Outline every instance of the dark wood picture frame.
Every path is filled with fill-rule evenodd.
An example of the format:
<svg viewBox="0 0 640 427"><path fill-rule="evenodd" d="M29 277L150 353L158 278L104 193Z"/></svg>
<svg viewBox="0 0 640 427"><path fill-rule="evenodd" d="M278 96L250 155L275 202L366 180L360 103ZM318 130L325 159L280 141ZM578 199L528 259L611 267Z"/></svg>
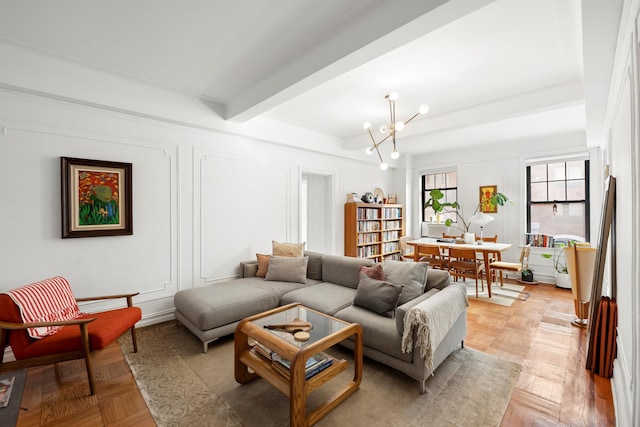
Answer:
<svg viewBox="0 0 640 427"><path fill-rule="evenodd" d="M62 238L95 237L104 236L133 235L132 214L132 163L126 163L66 157L61 157L61 195L62 217Z"/></svg>

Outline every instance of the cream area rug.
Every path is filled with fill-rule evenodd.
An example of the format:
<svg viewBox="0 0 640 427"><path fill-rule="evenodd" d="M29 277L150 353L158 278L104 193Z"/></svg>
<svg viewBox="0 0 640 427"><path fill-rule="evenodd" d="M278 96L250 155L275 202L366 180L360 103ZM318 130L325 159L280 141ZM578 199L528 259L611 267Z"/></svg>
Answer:
<svg viewBox="0 0 640 427"><path fill-rule="evenodd" d="M480 300L504 306L511 306L514 301L526 301L531 294L525 290L525 286L510 283L506 283L502 286L495 282L491 288L492 292L491 298L489 298L488 291L488 284L484 282L484 291L483 291L479 281L478 284L478 298L476 298L476 293L475 280L466 280L465 282L468 298Z"/></svg>
<svg viewBox="0 0 640 427"><path fill-rule="evenodd" d="M120 340L120 344L146 402L158 426L289 426L289 400L264 380L258 379L243 385L236 383L233 374L233 336L225 337L210 344L208 353L203 355L201 342L181 325L174 321L138 329L138 353L131 353L131 343L127 336ZM401 373L365 357L362 383L358 391L317 423L318 426L460 426L499 426L522 365L464 348L453 352L427 382L427 394L421 395L416 381ZM352 377L353 367L349 350L338 346L331 349L332 355L349 360L349 368L311 394L308 405L313 408Z"/></svg>

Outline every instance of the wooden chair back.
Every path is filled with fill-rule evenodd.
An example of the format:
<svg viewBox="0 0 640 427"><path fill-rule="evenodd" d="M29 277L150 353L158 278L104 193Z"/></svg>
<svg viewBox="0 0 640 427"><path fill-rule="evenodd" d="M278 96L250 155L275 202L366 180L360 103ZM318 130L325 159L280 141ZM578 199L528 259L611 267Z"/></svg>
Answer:
<svg viewBox="0 0 640 427"><path fill-rule="evenodd" d="M497 243L498 241L498 236L497 234L494 236L483 236L481 239L480 236L476 236L476 241L482 240L484 242Z"/></svg>
<svg viewBox="0 0 640 427"><path fill-rule="evenodd" d="M428 262L430 267L438 269L447 269L447 260L443 256L441 252L439 247L435 245L418 245L417 249L418 251L419 261Z"/></svg>

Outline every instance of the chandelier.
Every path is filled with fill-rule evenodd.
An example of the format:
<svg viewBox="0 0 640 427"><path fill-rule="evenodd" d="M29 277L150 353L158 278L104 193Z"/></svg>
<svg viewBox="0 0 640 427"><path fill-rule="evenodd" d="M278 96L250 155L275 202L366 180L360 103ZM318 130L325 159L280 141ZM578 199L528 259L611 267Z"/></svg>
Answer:
<svg viewBox="0 0 640 427"><path fill-rule="evenodd" d="M400 154L397 149L396 140L396 132L400 132L404 129L406 125L419 115L428 113L429 107L426 105L421 105L418 112L406 121L396 121L395 104L399 96L397 92L392 92L384 97L389 101L390 125L382 125L379 130L385 136L377 143L371 131L371 123L367 122L364 123L364 129L367 130L371 138L373 145L365 150L369 156L375 150L380 160L380 169L385 170L389 167L383 160L379 150L379 146L386 141L390 139L393 145L393 150L390 156L393 160L399 158Z"/></svg>

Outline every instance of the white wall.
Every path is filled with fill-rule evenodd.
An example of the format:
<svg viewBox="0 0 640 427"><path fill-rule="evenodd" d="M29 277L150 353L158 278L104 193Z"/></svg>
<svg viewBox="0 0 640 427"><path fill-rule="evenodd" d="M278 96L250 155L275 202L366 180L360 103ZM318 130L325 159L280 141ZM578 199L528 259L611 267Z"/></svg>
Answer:
<svg viewBox="0 0 640 427"><path fill-rule="evenodd" d="M260 124L266 135L279 135L276 141L254 138L256 123L251 124L245 136L242 127L218 130L157 117L150 118L59 97L37 96L17 90L0 89L0 234L2 241L0 248L0 292L58 274L68 278L77 296L99 295L135 291L142 293L134 301L143 308L143 324L171 318L173 310L172 298L176 291L206 284L239 274L239 261L255 258L255 253L270 253L272 240L298 241L299 181L301 170L321 170L336 178L327 203L334 219L328 253L343 253L343 205L349 192L371 191L376 187L391 188L391 174L380 170L377 164L292 146L292 137L318 141L322 136L307 130L265 121ZM133 236L61 239L60 184L60 156L127 162L133 163ZM88 311L110 307L109 303L81 307Z"/></svg>
<svg viewBox="0 0 640 427"><path fill-rule="evenodd" d="M605 132L608 136L606 157L610 165L610 173L616 177L616 202L615 213L616 261L612 266L611 249L608 253L608 262L615 271L617 277L615 295L618 307L617 348L617 357L614 362L612 386L616 411L616 421L619 426L640 425L640 394L637 389L640 372L640 292L638 288L640 276L638 245L640 238L639 218L640 214L640 177L638 172L640 165L638 110L640 112L640 96L638 89L640 82L640 73L638 69L640 14L640 1L625 1L617 43L615 61L606 109ZM595 29L600 28L596 8L590 17ZM612 295L612 289L605 289L605 295Z"/></svg>
<svg viewBox="0 0 640 427"><path fill-rule="evenodd" d="M501 144L489 145L457 152L442 152L413 156L412 163L413 205L412 230L419 236L422 209L420 195L420 175L425 172L451 167L457 169L458 183L458 201L462 206L465 219L470 217L479 202L479 186L497 185L497 189L514 202L498 208L498 212L492 215L495 220L484 227L484 236L498 235L501 242L511 243L513 247L503 255L507 259L517 262L520 252L520 245L524 244L524 234L526 230L526 188L525 161L539 157L558 156L579 153L588 153L590 157L591 175L591 183L601 182L600 156L597 150L587 148L584 132L577 132L529 139ZM533 248L529 262L536 272L537 280L554 283L554 272L550 261L541 257L541 253L549 251ZM596 202L591 205L591 235L596 236L599 214L601 189L591 187L591 198ZM469 231L479 234L481 229L476 225L472 225ZM458 229L451 228L451 233L459 233Z"/></svg>

